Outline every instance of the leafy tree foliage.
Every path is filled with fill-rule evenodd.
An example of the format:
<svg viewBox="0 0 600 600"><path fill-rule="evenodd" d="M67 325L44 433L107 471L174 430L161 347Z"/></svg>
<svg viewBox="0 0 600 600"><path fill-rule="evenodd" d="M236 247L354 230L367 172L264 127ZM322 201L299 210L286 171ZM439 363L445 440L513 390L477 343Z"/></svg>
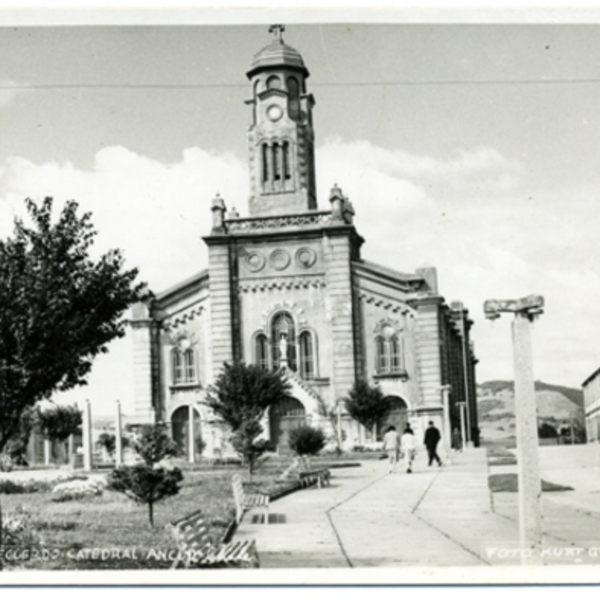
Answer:
<svg viewBox="0 0 600 600"><path fill-rule="evenodd" d="M150 525L154 527L154 504L164 499L177 494L180 490L179 483L184 479L181 470L177 468L151 467L144 463L124 466L114 470L109 477L109 489L122 493L139 503L148 505Z"/></svg>
<svg viewBox="0 0 600 600"><path fill-rule="evenodd" d="M179 452L177 445L169 435L165 424L161 423L157 424L143 426L137 437L133 440L132 445L135 451L150 468L165 458L177 456Z"/></svg>
<svg viewBox="0 0 600 600"><path fill-rule="evenodd" d="M319 453L325 447L326 441L325 435L321 429L306 425L302 425L290 430L289 445L294 452L300 456L313 456Z"/></svg>
<svg viewBox="0 0 600 600"><path fill-rule="evenodd" d="M251 476L256 459L266 451L273 450L269 441L257 439L263 431L260 421L267 409L276 402L293 399L290 393L291 385L279 371L274 372L266 371L255 365L246 365L240 361L233 364L225 364L214 385L209 388L207 396L207 405L233 429L232 444L247 464Z"/></svg>
<svg viewBox="0 0 600 600"><path fill-rule="evenodd" d="M392 406L390 399L384 396L380 389L375 386L370 386L365 380L357 380L348 394L343 400L346 410L350 416L371 431L376 423L387 416L391 410Z"/></svg>
<svg viewBox="0 0 600 600"><path fill-rule="evenodd" d="M177 455L177 446L169 436L163 423L143 427L139 436L132 444L144 463L133 465L125 465L113 470L108 479L108 488L126 495L138 503L148 505L150 525L154 527L154 504L164 499L177 494L180 490L179 484L183 479L183 475L180 469L175 467L170 468L156 465L163 459Z"/></svg>
<svg viewBox="0 0 600 600"><path fill-rule="evenodd" d="M342 433L339 428L339 418L338 409L340 401L339 399L334 406L328 406L320 396L317 399L317 408L318 414L326 419L330 425L331 434L330 439L333 438L335 445L335 451L338 456L342 454Z"/></svg>
<svg viewBox="0 0 600 600"><path fill-rule="evenodd" d="M114 456L116 449L116 435L108 432L103 432L98 438L98 443L110 456ZM130 438L122 436L121 439L122 448L127 448L130 444Z"/></svg>
<svg viewBox="0 0 600 600"><path fill-rule="evenodd" d="M255 464L257 459L265 453L274 450L274 446L269 440L261 439L256 439L263 433L263 427L257 420L251 420L243 423L240 428L235 431L232 436L231 441L233 448L242 456L248 467L249 475L253 474Z"/></svg>
<svg viewBox="0 0 600 600"><path fill-rule="evenodd" d="M53 200L47 197L40 206L28 199L26 203L31 225L18 218L15 222L14 236L0 242L0 381L0 452L17 431L23 410L59 390L66 390L84 384L95 356L106 351L109 342L124 335L123 315L128 306L147 297L142 284L135 284L137 270L123 270L124 260L119 250L112 250L94 261L89 255L96 236L89 212L79 216L77 203L73 201L67 203L53 222Z"/></svg>
<svg viewBox="0 0 600 600"><path fill-rule="evenodd" d="M217 378L214 385L209 388L207 396L207 403L235 432L245 423L251 421L259 421L268 407L278 401L292 398L290 393L291 385L278 371L274 372L266 371L256 365L245 365L242 361L231 364L225 363L223 369Z"/></svg>
<svg viewBox="0 0 600 600"><path fill-rule="evenodd" d="M82 424L82 412L75 406L66 406L56 405L45 410L37 409L33 418L35 424L39 425L43 435L48 439L52 440L65 441L69 436L78 432Z"/></svg>

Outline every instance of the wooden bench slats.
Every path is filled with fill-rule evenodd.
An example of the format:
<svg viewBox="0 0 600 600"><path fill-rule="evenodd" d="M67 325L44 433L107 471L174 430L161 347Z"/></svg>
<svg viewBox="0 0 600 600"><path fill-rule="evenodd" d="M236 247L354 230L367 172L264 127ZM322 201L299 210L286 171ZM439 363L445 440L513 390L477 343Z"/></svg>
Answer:
<svg viewBox="0 0 600 600"><path fill-rule="evenodd" d="M256 507L260 507L264 509L265 513L265 524L268 524L269 520L269 506L270 498L268 495L259 493L251 494L247 494L243 491L243 487L240 475L236 473L232 478L232 485L234 498L236 505L236 517L238 525L241 521L245 510Z"/></svg>
<svg viewBox="0 0 600 600"><path fill-rule="evenodd" d="M171 525L171 530L178 546L179 554L184 556L182 560L179 556L170 567L175 569L179 563L183 561L186 568L205 565L212 565L232 566L232 563L242 563L241 566L248 567L259 567L259 559L254 540L240 541L226 543L213 543L209 535L209 531L205 521L198 512Z"/></svg>

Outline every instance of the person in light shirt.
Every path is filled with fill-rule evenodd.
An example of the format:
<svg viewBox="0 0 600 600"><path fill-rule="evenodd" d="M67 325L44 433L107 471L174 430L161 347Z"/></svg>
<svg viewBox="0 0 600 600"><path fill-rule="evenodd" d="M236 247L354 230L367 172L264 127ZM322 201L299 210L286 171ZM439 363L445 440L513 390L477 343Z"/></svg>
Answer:
<svg viewBox="0 0 600 600"><path fill-rule="evenodd" d="M415 457L416 445L414 433L409 423L407 424L401 439L401 453L404 459L407 469L407 473L412 473L412 464Z"/></svg>
<svg viewBox="0 0 600 600"><path fill-rule="evenodd" d="M394 426L391 425L384 436L383 441L383 449L388 455L390 467L390 473L394 472L398 460L398 456L400 448L400 437Z"/></svg>

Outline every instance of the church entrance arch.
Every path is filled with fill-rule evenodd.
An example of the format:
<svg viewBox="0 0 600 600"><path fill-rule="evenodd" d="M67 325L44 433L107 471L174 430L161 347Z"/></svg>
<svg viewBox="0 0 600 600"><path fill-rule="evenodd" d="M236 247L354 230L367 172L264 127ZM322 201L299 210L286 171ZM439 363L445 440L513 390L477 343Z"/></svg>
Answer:
<svg viewBox="0 0 600 600"><path fill-rule="evenodd" d="M294 398L279 401L270 407L269 414L270 439L277 449L279 454L289 454L292 452L289 446L289 435L291 430L301 425L304 425L306 421L306 412L302 403Z"/></svg>
<svg viewBox="0 0 600 600"><path fill-rule="evenodd" d="M189 448L188 438L189 436L189 413L190 409L188 405L178 407L172 414L171 419L172 437L182 453L187 455ZM201 434L200 416L197 410L193 408L194 418L194 439L196 440Z"/></svg>
<svg viewBox="0 0 600 600"><path fill-rule="evenodd" d="M379 420L377 424L377 440L381 441L389 426L393 425L401 436L408 421L408 407L406 403L402 398L395 396L387 396L392 402L392 409L385 418Z"/></svg>

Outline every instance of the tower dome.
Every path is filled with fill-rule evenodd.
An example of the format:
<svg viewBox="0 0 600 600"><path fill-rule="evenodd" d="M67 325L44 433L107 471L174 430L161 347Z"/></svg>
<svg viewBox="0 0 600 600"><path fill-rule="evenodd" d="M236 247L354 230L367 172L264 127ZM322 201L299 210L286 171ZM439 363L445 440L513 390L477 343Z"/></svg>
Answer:
<svg viewBox="0 0 600 600"><path fill-rule="evenodd" d="M262 70L273 68L285 68L298 71L305 77L309 77L309 72L304 63L302 57L298 51L290 46L284 43L281 37L276 37L270 44L259 51L253 58L247 76L249 79Z"/></svg>

